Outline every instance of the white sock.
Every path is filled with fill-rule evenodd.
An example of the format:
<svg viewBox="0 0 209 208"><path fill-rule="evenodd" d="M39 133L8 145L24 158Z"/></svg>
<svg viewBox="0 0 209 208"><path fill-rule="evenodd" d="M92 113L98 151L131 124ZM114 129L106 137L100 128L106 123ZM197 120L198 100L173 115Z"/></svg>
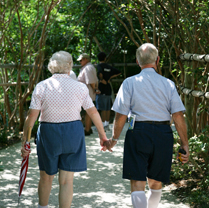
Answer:
<svg viewBox="0 0 209 208"><path fill-rule="evenodd" d="M103 123L103 128L105 126L105 122L101 122Z"/></svg>
<svg viewBox="0 0 209 208"><path fill-rule="evenodd" d="M105 126L108 126L109 125L109 121L105 121Z"/></svg>
<svg viewBox="0 0 209 208"><path fill-rule="evenodd" d="M135 191L131 193L131 195L132 203L134 208L147 208L147 201L146 196L144 191Z"/></svg>
<svg viewBox="0 0 209 208"><path fill-rule="evenodd" d="M44 206L38 205L38 208L48 208L48 204L47 206Z"/></svg>
<svg viewBox="0 0 209 208"><path fill-rule="evenodd" d="M148 208L157 208L161 198L162 189L157 190L151 189L150 189L148 193L148 199L147 204L148 202Z"/></svg>

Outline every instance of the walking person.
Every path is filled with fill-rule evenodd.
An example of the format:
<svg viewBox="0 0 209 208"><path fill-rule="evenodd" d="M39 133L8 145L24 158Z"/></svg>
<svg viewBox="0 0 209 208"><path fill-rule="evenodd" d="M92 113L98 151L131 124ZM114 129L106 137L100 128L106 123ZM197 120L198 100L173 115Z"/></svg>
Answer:
<svg viewBox="0 0 209 208"><path fill-rule="evenodd" d="M99 114L90 98L88 89L85 84L79 82L71 78L69 75L73 65L72 57L68 52L60 51L53 54L47 67L53 76L37 84L33 92L28 114L24 124L21 153L21 157L25 157L30 153L24 149L24 146L29 127L33 127L33 126L40 112L39 122L40 122L37 134L37 149L38 161L40 172L40 178L38 187L39 203L39 208L47 208L53 180L55 174L59 172L59 208L70 208L73 196L73 181L74 173L87 170L85 139L80 113L82 107L85 109L97 128L101 146L107 140ZM101 148L105 151L105 147Z"/></svg>
<svg viewBox="0 0 209 208"><path fill-rule="evenodd" d="M109 130L109 124L111 108L112 99L111 97L112 91L111 87L110 82L111 79L120 75L121 73L119 70L111 66L106 63L106 55L104 52L100 52L97 56L100 63L97 66L97 74L99 79L99 83L98 88L99 92L96 96L96 104L97 110L101 110L101 116L103 124L105 130Z"/></svg>
<svg viewBox="0 0 209 208"><path fill-rule="evenodd" d="M78 81L83 83L86 84L89 90L89 94L93 102L94 100L95 102L96 95L96 91L98 88L98 82L96 70L92 63L90 61L90 57L88 54L84 53L82 54L81 54L77 60L78 61L80 61L80 63L82 66L82 67L79 74L77 78ZM92 122L87 112L86 111L85 118L85 135L87 136L93 133L91 128Z"/></svg>
<svg viewBox="0 0 209 208"><path fill-rule="evenodd" d="M72 69L70 72L70 75L69 75L72 79L77 80L77 78L75 73Z"/></svg>
<svg viewBox="0 0 209 208"><path fill-rule="evenodd" d="M112 138L106 144L107 148L111 151L111 149L117 142L126 120L129 113L131 114L131 122L126 134L124 147L123 170L123 178L130 180L131 188L131 193L132 203L134 208L157 208L161 198L162 188L162 183L169 183L170 172L172 160L173 146L173 134L170 126L171 114L175 125L176 129L180 137L182 148L187 152L182 157L184 163L188 162L189 156L189 149L188 144L186 123L183 114L185 108L178 94L174 82L160 75L156 72L159 61L158 50L153 44L145 43L138 48L136 52L136 60L142 71L137 75L127 78L122 84L112 108L116 113L114 122ZM145 186L148 179L149 191L148 200L145 195Z"/></svg>

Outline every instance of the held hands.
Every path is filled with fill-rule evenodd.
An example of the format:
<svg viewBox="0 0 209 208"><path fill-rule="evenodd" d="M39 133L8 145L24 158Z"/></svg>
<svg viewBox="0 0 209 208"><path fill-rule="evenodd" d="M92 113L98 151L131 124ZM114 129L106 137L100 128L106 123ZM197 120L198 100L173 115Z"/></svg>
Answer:
<svg viewBox="0 0 209 208"><path fill-rule="evenodd" d="M117 142L118 141L112 141L112 138L108 140L107 139L104 141L103 142L101 146L102 146L102 149L100 150L104 151L109 150L111 152L112 152L112 148L114 147Z"/></svg>

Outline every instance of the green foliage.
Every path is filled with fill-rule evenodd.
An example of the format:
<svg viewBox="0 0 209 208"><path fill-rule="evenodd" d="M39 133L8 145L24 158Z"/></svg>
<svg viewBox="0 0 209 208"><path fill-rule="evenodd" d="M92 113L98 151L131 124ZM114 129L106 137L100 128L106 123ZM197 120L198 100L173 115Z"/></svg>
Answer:
<svg viewBox="0 0 209 208"><path fill-rule="evenodd" d="M208 83L208 67L203 64L194 64L190 61L185 64L179 63L178 57L180 53L184 52L204 54L208 52L209 47L208 34L208 29L209 3L207 0L199 1L154 1L148 0L136 1L132 0L114 1L99 0L87 1L82 0L78 1L69 0L61 1L51 12L46 27L46 31L42 34L45 23L46 16L45 12L53 0L46 0L38 1L30 0L14 1L10 0L0 2L0 34L1 38L0 59L1 64L14 64L29 65L34 63L40 53L44 56L44 67L41 73L41 78L37 82L47 78L51 75L46 68L49 59L54 52L62 50L66 50L72 54L75 66L79 64L76 60L81 53L85 52L91 55L92 64L98 63L97 54L102 50L108 54L108 63L135 63L136 44L133 39L139 44L147 42L145 35L146 34L150 42L154 43L154 34L156 37L156 43L161 57L160 64L163 75L175 81L184 84L184 77L194 77L193 81L195 89L206 90ZM182 166L180 163L175 163L173 167L172 176L175 180L197 180L197 187L191 190L189 201L193 196L196 202L200 201L205 204L204 197L207 190L208 182L208 143L208 127L205 127L199 135L190 138L191 150L191 159L190 163ZM5 94L8 96L11 109L15 109L20 94L28 89L24 84L19 91L13 86L4 89L0 86L0 99L2 115L6 115L7 129L4 125L3 120L0 116L0 127L5 128L0 133L0 142L7 142L8 137L12 135L8 131L8 120L10 119L4 102L5 98ZM15 69L0 69L0 82L17 82L19 76L23 82L30 81L30 76L34 75L30 68L21 68L21 70ZM140 72L140 68L138 67L118 67L122 74L119 78L129 77ZM197 116L200 116L207 111L208 102L197 102L198 107ZM116 94L122 82L113 82L114 91ZM44 34L43 46L39 48L40 42L40 38ZM19 122L18 105L15 118L17 123ZM38 124L37 122L33 129L33 134L37 132ZM172 74L170 74L167 67L171 67ZM95 43L95 36L100 44ZM30 95L26 101L30 102ZM25 105L26 112L29 105ZM180 147L177 144L175 151ZM120 21L119 22L114 13L116 14ZM143 19L143 25L139 22ZM141 15L139 19L139 15L141 11ZM126 55L123 51L127 51Z"/></svg>
<svg viewBox="0 0 209 208"><path fill-rule="evenodd" d="M183 180L186 181L187 188L185 188L186 192L184 196L184 200L196 207L207 207L209 204L208 194L209 182L209 159L208 155L209 149L209 126L206 126L198 136L195 136L189 139L190 155L190 163L182 165L180 162L175 161L172 167L171 180L175 182L179 180ZM176 155L180 146L180 145L176 144L174 149L175 155L174 157L176 158ZM178 136L176 132L174 135L176 141L178 141Z"/></svg>
<svg viewBox="0 0 209 208"><path fill-rule="evenodd" d="M8 134L7 133L7 128L5 125L4 128L1 129L0 134L0 143L6 144L8 140L7 139Z"/></svg>

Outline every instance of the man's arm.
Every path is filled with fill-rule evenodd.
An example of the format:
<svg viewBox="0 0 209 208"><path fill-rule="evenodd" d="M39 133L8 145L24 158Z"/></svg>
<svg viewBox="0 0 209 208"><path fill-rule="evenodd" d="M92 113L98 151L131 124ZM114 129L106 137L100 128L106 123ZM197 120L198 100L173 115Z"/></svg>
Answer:
<svg viewBox="0 0 209 208"><path fill-rule="evenodd" d="M120 75L121 73L117 74L116 74L110 77L111 78L107 81L110 82L110 80Z"/></svg>
<svg viewBox="0 0 209 208"><path fill-rule="evenodd" d="M122 131L127 119L127 116L119 113L116 113L116 114L113 124L113 132L112 137L109 141L105 142L105 145L109 151L112 151L113 146L114 147L117 142L118 141L113 141L112 138L117 139L118 139Z"/></svg>
<svg viewBox="0 0 209 208"><path fill-rule="evenodd" d="M189 158L189 148L187 134L187 128L185 120L182 112L177 112L173 114L172 115L174 121L175 127L179 135L181 142L181 147L186 151L186 155L182 154L182 156L181 156L183 161L181 162L185 163L188 162Z"/></svg>
<svg viewBox="0 0 209 208"><path fill-rule="evenodd" d="M104 83L102 84L106 84L108 83L104 80L103 75L101 72L99 73L98 74L99 82Z"/></svg>
<svg viewBox="0 0 209 208"><path fill-rule="evenodd" d="M95 92L96 89L96 84L95 83L91 83L90 85Z"/></svg>

